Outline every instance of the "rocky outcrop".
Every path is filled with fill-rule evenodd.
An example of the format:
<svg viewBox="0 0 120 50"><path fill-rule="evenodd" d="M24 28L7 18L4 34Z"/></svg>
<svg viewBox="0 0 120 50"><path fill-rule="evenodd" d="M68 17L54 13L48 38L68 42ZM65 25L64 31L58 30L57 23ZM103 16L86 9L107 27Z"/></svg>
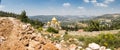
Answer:
<svg viewBox="0 0 120 50"><path fill-rule="evenodd" d="M53 45L55 44L52 44L50 40L45 38L42 36L41 37L41 33L38 33L33 27L32 28L30 24L27 24L23 23L20 21L14 18L7 17L3 17L1 18L0 19L0 50L59 50Z"/></svg>

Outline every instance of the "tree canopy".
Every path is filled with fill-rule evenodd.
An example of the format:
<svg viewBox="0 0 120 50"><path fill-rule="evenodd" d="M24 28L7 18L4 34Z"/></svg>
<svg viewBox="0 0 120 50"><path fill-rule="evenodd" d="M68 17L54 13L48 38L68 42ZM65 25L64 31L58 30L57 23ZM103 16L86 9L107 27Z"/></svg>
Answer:
<svg viewBox="0 0 120 50"><path fill-rule="evenodd" d="M27 15L26 16L26 11L25 10L20 13L22 14L17 14L8 12L0 11L0 17L11 17L19 19L23 22L25 23L29 23L36 28L42 27L43 25L43 23L42 22L37 20L33 20L29 19Z"/></svg>

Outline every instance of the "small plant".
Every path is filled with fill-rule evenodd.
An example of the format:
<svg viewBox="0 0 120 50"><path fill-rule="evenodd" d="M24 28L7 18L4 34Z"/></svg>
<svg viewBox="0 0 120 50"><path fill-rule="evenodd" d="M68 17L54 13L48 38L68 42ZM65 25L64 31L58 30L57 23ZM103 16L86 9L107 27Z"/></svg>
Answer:
<svg viewBox="0 0 120 50"><path fill-rule="evenodd" d="M108 48L112 48L110 49L115 48L116 48L120 47L119 43L120 45L120 34L119 33L115 34L109 34L111 33L105 34L101 33L103 34L99 34L98 36L92 37L80 37L78 38L80 42L81 40L84 44L83 48L84 47L86 47L89 43L94 42L102 46L106 46Z"/></svg>
<svg viewBox="0 0 120 50"><path fill-rule="evenodd" d="M67 30L65 33L66 34L68 34Z"/></svg>
<svg viewBox="0 0 120 50"><path fill-rule="evenodd" d="M40 31L43 31L43 29L44 28L40 27L39 26L38 31L42 32Z"/></svg>
<svg viewBox="0 0 120 50"><path fill-rule="evenodd" d="M51 39L49 40L54 41L60 41L60 37L51 37Z"/></svg>
<svg viewBox="0 0 120 50"><path fill-rule="evenodd" d="M46 30L49 32L54 33L58 33L58 30L55 29L51 27L50 27Z"/></svg>

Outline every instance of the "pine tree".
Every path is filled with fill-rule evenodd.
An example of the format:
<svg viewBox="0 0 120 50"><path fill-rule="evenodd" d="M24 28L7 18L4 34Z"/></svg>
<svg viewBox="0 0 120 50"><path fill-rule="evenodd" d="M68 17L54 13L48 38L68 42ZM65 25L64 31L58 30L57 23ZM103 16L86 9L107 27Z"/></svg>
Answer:
<svg viewBox="0 0 120 50"><path fill-rule="evenodd" d="M19 18L21 21L26 23L29 22L29 19L26 15L26 11L25 10L23 11L22 12L19 17Z"/></svg>

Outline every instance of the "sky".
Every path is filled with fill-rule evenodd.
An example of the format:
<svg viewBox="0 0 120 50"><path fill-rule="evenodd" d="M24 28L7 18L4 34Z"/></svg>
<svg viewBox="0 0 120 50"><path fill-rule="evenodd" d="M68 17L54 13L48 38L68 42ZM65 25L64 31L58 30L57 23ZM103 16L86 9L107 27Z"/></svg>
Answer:
<svg viewBox="0 0 120 50"><path fill-rule="evenodd" d="M28 16L41 15L91 15L89 16L93 15L91 16L96 15L100 15L107 14L120 13L120 0L1 0L0 3L1 1L0 6L0 10L2 11L11 12L19 14L24 10L26 11Z"/></svg>

